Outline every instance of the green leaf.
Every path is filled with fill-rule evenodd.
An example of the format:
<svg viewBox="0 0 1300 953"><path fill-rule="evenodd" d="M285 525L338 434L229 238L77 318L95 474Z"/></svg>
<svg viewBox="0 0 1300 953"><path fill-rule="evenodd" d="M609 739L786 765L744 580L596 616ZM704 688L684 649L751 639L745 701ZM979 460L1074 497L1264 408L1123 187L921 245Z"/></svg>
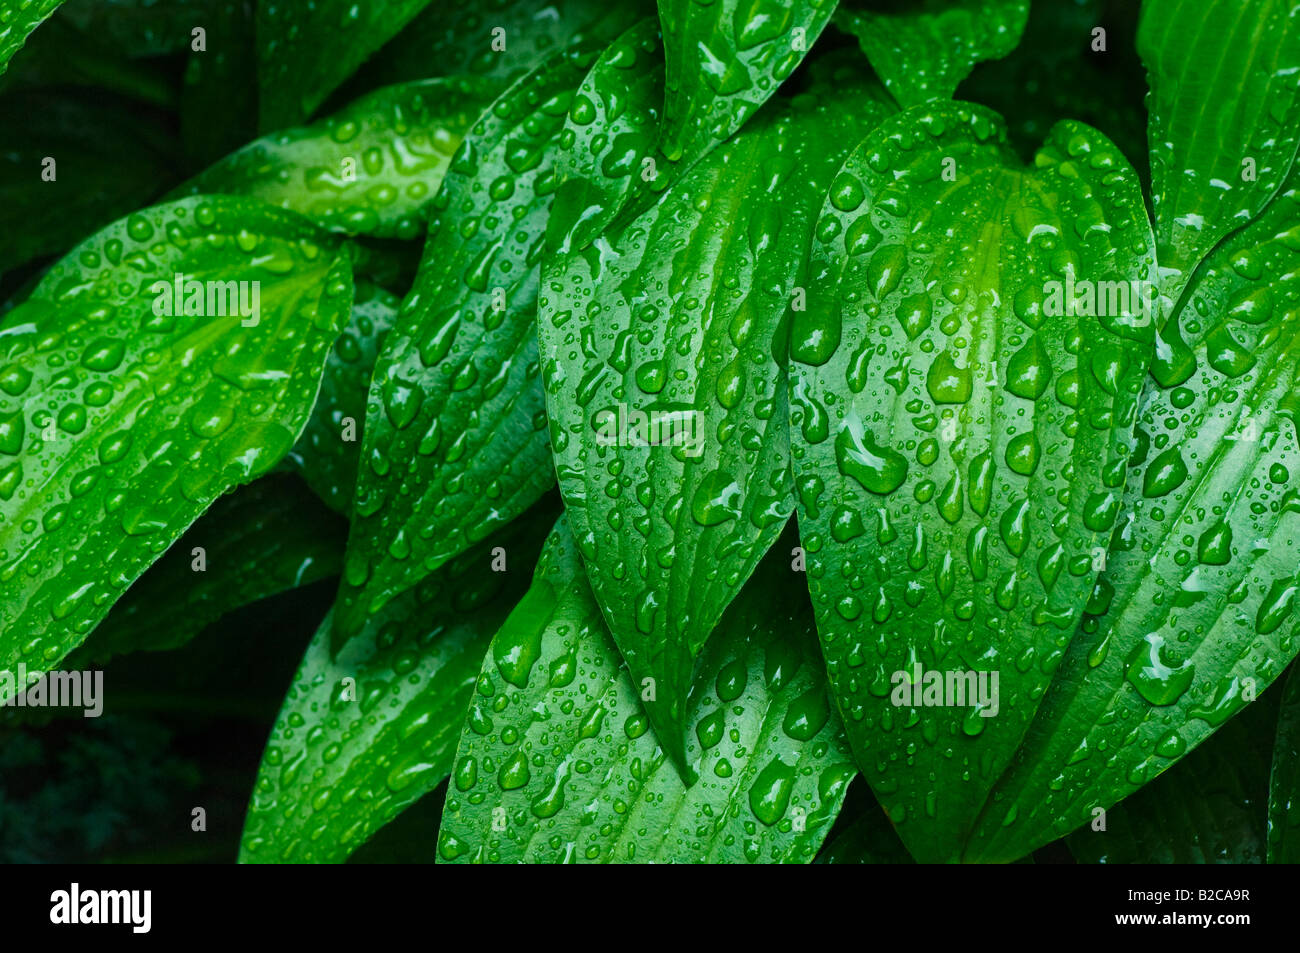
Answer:
<svg viewBox="0 0 1300 953"><path fill-rule="evenodd" d="M358 74L356 85L367 88L439 76L473 76L505 83L516 81L568 46L606 45L641 18L654 12L651 0L623 0L614 4L604 0L487 0L445 0L430 6L378 52Z"/></svg>
<svg viewBox="0 0 1300 953"><path fill-rule="evenodd" d="M1166 773L1105 813L1105 829L1094 828L1099 819L1068 837L1069 848L1079 863L1150 864L1262 863L1265 855L1265 829L1269 766L1268 749L1260 743L1273 732L1278 709L1276 693L1270 692Z"/></svg>
<svg viewBox="0 0 1300 953"><path fill-rule="evenodd" d="M311 115L327 96L375 51L404 28L408 22L429 4L429 0L375 0L360 4L347 0L317 0L312 4L258 2L256 30L259 58L258 62L260 127L263 132L294 126Z"/></svg>
<svg viewBox="0 0 1300 953"><path fill-rule="evenodd" d="M205 50L191 52L184 77L180 108L182 137L187 158L193 166L205 166L235 150L255 137L257 132L257 54L255 38L255 0L216 0L204 16L206 35Z"/></svg>
<svg viewBox="0 0 1300 953"><path fill-rule="evenodd" d="M340 641L360 629L366 616L535 502L553 483L545 421L545 399L539 378L535 324L539 263L547 217L556 185L555 144L575 92L592 57L564 52L516 83L484 115L466 137L431 208L430 232L420 269L381 353L371 384L351 539L335 622Z"/></svg>
<svg viewBox="0 0 1300 953"><path fill-rule="evenodd" d="M552 439L562 493L600 605L636 680L654 678L659 698L648 710L658 736L674 760L682 764L685 703L695 658L726 607L777 536L791 511L784 362L788 312L802 301L806 252L825 189L848 148L887 108L861 90L841 98L803 98L795 108L785 102L693 167L643 216L614 228L584 252L546 265L539 317Z"/></svg>
<svg viewBox="0 0 1300 953"><path fill-rule="evenodd" d="M225 198L194 198L149 209L114 224L80 245L50 270L30 297L0 320L0 577L7 595L0 607L0 668L23 660L32 671L53 665L88 634L123 591L227 488L263 475L289 450L310 412L327 353L352 301L351 275L345 253L332 250L329 236L294 215L259 203ZM185 300L203 314L176 314L171 294L179 275L213 301ZM248 315L219 298L243 288Z"/></svg>
<svg viewBox="0 0 1300 953"><path fill-rule="evenodd" d="M836 0L720 0L705 4L692 0L657 0L667 59L667 92L661 149L670 160L707 151L699 143L725 140L740 128L800 63L834 12Z"/></svg>
<svg viewBox="0 0 1300 953"><path fill-rule="evenodd" d="M74 671L130 652L167 650L181 646L228 612L276 594L339 574L347 526L304 491L296 479L286 475L266 477L220 498L128 591L82 645L70 655L66 667Z"/></svg>
<svg viewBox="0 0 1300 953"><path fill-rule="evenodd" d="M5 129L5 144L0 153L0 208L4 209L6 227L0 230L0 272L40 256L64 253L89 231L98 229L149 202L180 176L174 166L176 142L165 126L118 97L103 92L84 96L23 89L0 96L0 128Z"/></svg>
<svg viewBox="0 0 1300 953"><path fill-rule="evenodd" d="M1224 238L1256 217L1278 191L1296 155L1300 129L1300 21L1290 0L1143 0L1137 46L1148 71L1153 203L1156 216L1156 238L1165 296L1178 303L1198 263Z"/></svg>
<svg viewBox="0 0 1300 953"><path fill-rule="evenodd" d="M250 144L222 160L177 190L177 194L224 193L250 196L299 212L329 230L351 235L362 233L383 238L413 239L423 234L425 226L424 208L437 192L462 137L499 91L491 82L462 79L424 81L381 89L358 100L336 114L305 127L272 134Z"/></svg>
<svg viewBox="0 0 1300 953"><path fill-rule="evenodd" d="M335 343L326 364L320 392L308 422L288 461L327 505L338 513L349 514L354 497L368 390L374 367L385 337L396 318L399 302L395 295L359 279L349 323Z"/></svg>
<svg viewBox="0 0 1300 953"><path fill-rule="evenodd" d="M1176 385L1150 389L1138 422L1139 444L1127 479L1126 508L1086 617L1013 770L1000 782L970 855L972 860L1017 856L1090 820L1093 807L1107 807L1140 787L1202 741L1273 681L1296 654L1298 621L1293 610L1300 556L1300 446L1296 431L1300 397L1300 169L1265 213L1211 254L1166 330L1185 338L1190 348Z"/></svg>
<svg viewBox="0 0 1300 953"><path fill-rule="evenodd" d="M815 862L821 864L914 864L913 860L892 827L888 817L880 807L874 803L839 833L831 838Z"/></svg>
<svg viewBox="0 0 1300 953"><path fill-rule="evenodd" d="M221 4L215 0L67 0L60 11L59 17L98 37L132 57L152 57L180 52L191 48L194 27L208 27L212 11Z"/></svg>
<svg viewBox="0 0 1300 953"><path fill-rule="evenodd" d="M865 54L895 100L904 108L934 100L951 99L961 81L967 77L978 62L1005 57L1019 42L1029 14L1030 0L893 0L884 11L855 10L843 6L836 15L835 24L856 36Z"/></svg>
<svg viewBox="0 0 1300 953"><path fill-rule="evenodd" d="M6 3L0 18L0 75L4 72L11 58L24 44L27 38L60 4L61 0L18 0L12 4Z"/></svg>
<svg viewBox="0 0 1300 953"><path fill-rule="evenodd" d="M461 556L369 620L365 629L332 660L330 650L331 621L327 616L305 653L265 750L247 816L240 854L240 862L341 862L377 830L448 777L461 725L483 657L493 636L525 589L548 523L554 520L555 508L542 506L486 543Z"/></svg>
<svg viewBox="0 0 1300 953"><path fill-rule="evenodd" d="M688 705L691 734L687 757L694 783L686 787L652 732L641 704L642 688L624 667L587 584L575 542L562 518L547 544L532 587L491 643L458 747L440 835L439 860L469 862L806 862L812 858L839 810L855 768L828 699L808 605L797 593L787 557L774 553L720 625L704 656Z"/></svg>
<svg viewBox="0 0 1300 953"><path fill-rule="evenodd" d="M1300 677L1296 673L1300 670L1300 666L1293 666L1286 680L1281 699L1269 786L1267 834L1267 859L1269 863L1300 863Z"/></svg>
<svg viewBox="0 0 1300 953"><path fill-rule="evenodd" d="M1067 121L1054 128L1029 169L1010 152L999 116L970 104L940 103L914 108L883 123L854 151L833 183L813 251L808 310L794 316L791 341L791 432L800 525L823 650L857 760L911 852L920 862L955 859L990 788L1015 750L1075 628L1118 511L1141 385L1152 343L1151 316L1137 287L1087 301L1080 292L1155 278L1152 240L1135 174L1111 143L1091 128ZM909 682L929 672L913 699Z"/></svg>

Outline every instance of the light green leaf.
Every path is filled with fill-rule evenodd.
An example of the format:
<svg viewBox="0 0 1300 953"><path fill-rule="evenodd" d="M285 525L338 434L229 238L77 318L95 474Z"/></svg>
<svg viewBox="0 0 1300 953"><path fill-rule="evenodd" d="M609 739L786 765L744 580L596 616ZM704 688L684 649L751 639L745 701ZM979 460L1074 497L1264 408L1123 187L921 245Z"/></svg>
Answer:
<svg viewBox="0 0 1300 953"><path fill-rule="evenodd" d="M990 789L1015 750L1077 626L1119 508L1138 400L1152 339L1150 302L1131 283L1155 280L1152 240L1135 174L1111 143L1091 128L1067 121L1055 127L1029 169L1010 152L999 116L970 104L938 103L909 110L885 122L854 151L833 183L813 251L808 310L794 316L791 343L791 431L800 526L827 669L859 763L910 851L921 862L955 859ZM912 698L909 682L929 674Z"/></svg>
<svg viewBox="0 0 1300 953"><path fill-rule="evenodd" d="M329 348L353 299L349 262L324 233L291 213L240 199L194 198L149 209L110 226L79 246L49 271L29 299L0 320L0 577L7 595L0 605L0 668L22 661L33 671L53 665L85 637L125 589L226 489L266 473L292 446L312 406ZM177 275L182 284L181 315L174 312ZM229 305L242 289L247 310Z"/></svg>
<svg viewBox="0 0 1300 953"><path fill-rule="evenodd" d="M1198 263L1224 238L1254 219L1278 191L1292 164L1300 135L1300 8L1293 0L1143 0L1137 43L1148 72L1153 203L1156 216L1156 238L1164 293L1172 303L1178 303ZM1162 378L1158 366L1155 373L1162 384L1182 383ZM1183 350L1176 339L1166 346Z"/></svg>
<svg viewBox="0 0 1300 953"><path fill-rule="evenodd" d="M836 0L719 0L708 4L692 0L657 0L667 59L667 92L663 136L659 146L670 160L708 151L700 142L723 141L739 129L800 63L836 9Z"/></svg>
<svg viewBox="0 0 1300 953"><path fill-rule="evenodd" d="M689 170L649 212L604 234L599 242L573 257L548 262L538 311L553 444L562 493L597 598L636 681L653 677L659 695L648 711L660 741L679 765L683 755L684 706L696 657L709 634L791 512L784 365L788 315L805 297L803 277L810 234L828 184L849 146L887 109L862 91L839 98L804 98L795 108L784 103Z"/></svg>
<svg viewBox="0 0 1300 953"><path fill-rule="evenodd" d="M806 862L812 858L838 812L855 768L828 699L811 617L786 556L775 552L722 622L703 658L687 710L692 732L686 755L694 783L687 788L651 732L642 704L643 690L623 665L586 582L575 543L563 518L548 542L531 589L491 643L460 740L440 833L440 861L508 863L607 862Z"/></svg>
<svg viewBox="0 0 1300 953"><path fill-rule="evenodd" d="M358 280L350 320L335 343L326 363L320 393L303 433L287 460L331 509L346 515L350 512L354 496L369 386L375 364L387 332L396 318L399 302L395 296L366 281Z"/></svg>
<svg viewBox="0 0 1300 953"><path fill-rule="evenodd" d="M970 855L974 859L1006 858L1033 848L1090 820L1092 808L1109 806L1139 788L1201 742L1273 681L1296 654L1298 621L1293 609L1300 558L1300 342L1300 170L1262 216L1214 252L1201 268L1182 308L1171 316L1169 327L1190 345L1185 366L1175 368L1180 385L1150 389L1138 423L1139 448L1127 478L1126 509L1081 629L1012 771L1000 782Z"/></svg>
<svg viewBox="0 0 1300 953"><path fill-rule="evenodd" d="M273 474L218 499L127 592L85 642L71 653L65 667L74 671L130 652L167 650L183 645L231 610L339 574L347 526L310 495L293 476Z"/></svg>
<svg viewBox="0 0 1300 953"><path fill-rule="evenodd" d="M424 234L424 208L437 192L461 139L499 91L491 82L463 79L439 79L385 88L364 96L336 114L307 126L263 137L222 160L177 190L177 195L225 193L249 196L294 210L332 231L353 235L361 233L386 238L412 239Z"/></svg>
<svg viewBox="0 0 1300 953"><path fill-rule="evenodd" d="M3 73L13 55L22 47L28 37L60 4L61 0L6 0L0 11L0 75Z"/></svg>
<svg viewBox="0 0 1300 953"><path fill-rule="evenodd" d="M4 209L5 227L0 230L0 272L40 256L64 253L85 235L146 204L180 176L175 164L176 141L163 124L140 114L136 106L105 92L85 96L24 89L0 96L0 124L6 139L0 153L0 208Z"/></svg>
<svg viewBox="0 0 1300 953"><path fill-rule="evenodd" d="M1030 0L896 0L881 11L857 10L841 6L834 23L857 37L865 54L893 97L905 108L929 101L951 99L959 84L980 61L1003 58L1017 46L1029 15Z"/></svg>
<svg viewBox="0 0 1300 953"><path fill-rule="evenodd" d="M1267 859L1269 863L1300 863L1300 675L1300 666L1294 666L1286 680L1281 699L1269 786L1267 833Z"/></svg>
<svg viewBox="0 0 1300 953"><path fill-rule="evenodd" d="M374 52L395 35L429 4L429 0L372 0L363 4L347 0L317 0L310 4L290 2L257 2L257 27L260 129L265 132L290 127L309 117L328 95Z"/></svg>
<svg viewBox="0 0 1300 953"><path fill-rule="evenodd" d="M1278 709L1276 692L1268 693L1165 774L1104 813L1104 829L1099 829L1101 817L1068 837L1069 848L1079 863L1150 864L1263 863L1265 854L1265 823L1269 768L1268 747L1261 742L1273 732Z"/></svg>
<svg viewBox="0 0 1300 953"><path fill-rule="evenodd" d="M430 232L416 282L384 344L371 384L351 539L335 622L340 643L389 600L529 507L553 484L534 329L539 265L547 216L556 186L555 143L574 95L593 56L564 52L516 83L485 114L466 137L431 208Z"/></svg>
<svg viewBox="0 0 1300 953"><path fill-rule="evenodd" d="M240 862L340 863L383 825L447 778L458 736L482 660L493 636L526 588L546 527L555 517L555 507L540 507L487 542L461 556L369 620L365 629L333 660L330 651L331 620L327 617L306 651L264 752L245 825Z"/></svg>

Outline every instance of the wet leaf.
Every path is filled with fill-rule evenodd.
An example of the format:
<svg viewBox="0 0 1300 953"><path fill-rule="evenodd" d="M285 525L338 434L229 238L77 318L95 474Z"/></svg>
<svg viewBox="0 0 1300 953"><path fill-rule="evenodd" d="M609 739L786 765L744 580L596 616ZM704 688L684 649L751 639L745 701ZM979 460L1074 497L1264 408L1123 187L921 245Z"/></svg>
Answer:
<svg viewBox="0 0 1300 953"><path fill-rule="evenodd" d="M79 246L47 273L29 299L0 319L0 579L7 597L0 605L0 668L24 661L30 671L50 667L84 639L122 593L223 491L267 473L290 449L310 411L330 346L353 299L349 262L324 233L295 215L262 204L227 198L192 198L146 210L108 227Z"/></svg>
<svg viewBox="0 0 1300 953"><path fill-rule="evenodd" d="M1151 233L1134 173L1111 143L1091 128L1067 121L1054 128L1028 169L1010 152L999 116L969 104L932 104L891 117L854 151L833 183L814 245L808 310L794 318L791 341L791 432L801 537L808 556L808 578L832 685L860 766L911 852L921 862L953 859L1023 734L1078 624L1118 511L1152 333L1150 298L1139 283L1155 279Z"/></svg>
<svg viewBox="0 0 1300 953"><path fill-rule="evenodd" d="M688 706L691 735L686 752L694 783L687 788L655 739L641 703L642 690L623 665L586 582L575 543L562 518L548 542L531 589L495 637L484 661L459 744L438 846L440 861L505 863L614 862L806 862L812 858L838 812L855 769L827 696L810 613L786 556L775 552L725 617L703 657Z"/></svg>

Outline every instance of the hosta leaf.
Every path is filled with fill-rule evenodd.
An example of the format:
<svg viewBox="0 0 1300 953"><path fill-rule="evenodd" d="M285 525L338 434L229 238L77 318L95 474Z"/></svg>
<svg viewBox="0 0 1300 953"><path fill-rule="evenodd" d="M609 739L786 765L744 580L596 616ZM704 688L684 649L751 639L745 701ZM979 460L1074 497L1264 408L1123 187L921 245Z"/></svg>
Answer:
<svg viewBox="0 0 1300 953"><path fill-rule="evenodd" d="M371 385L351 539L335 625L341 639L359 630L366 616L536 501L553 484L534 326L539 258L555 183L555 144L574 94L591 62L587 55L562 53L518 82L499 99L468 134L431 209L430 233L416 280L384 345Z"/></svg>
<svg viewBox="0 0 1300 953"><path fill-rule="evenodd" d="M1269 863L1300 863L1300 675L1300 667L1293 667L1286 680L1281 699L1269 786L1267 837L1267 859Z"/></svg>
<svg viewBox="0 0 1300 953"><path fill-rule="evenodd" d="M142 115L123 99L102 92L85 97L24 89L0 96L0 128L4 128L5 144L0 153L0 202L6 225L0 232L0 272L42 255L62 254L87 234L147 203L180 177L175 167L176 142L163 123ZM55 177L47 181L46 170Z"/></svg>
<svg viewBox="0 0 1300 953"><path fill-rule="evenodd" d="M123 591L226 489L266 473L290 448L307 419L329 348L352 303L351 275L346 255L332 249L328 236L297 216L259 203L223 198L192 198L150 209L113 224L76 248L49 271L30 298L0 320L0 577L7 594L0 606L0 668L23 660L31 671L54 664L89 633ZM175 314L171 292L180 274L204 295L179 302L206 314ZM242 290L250 313L255 288L259 307L245 319L239 307L222 307Z"/></svg>
<svg viewBox="0 0 1300 953"><path fill-rule="evenodd" d="M360 4L347 0L318 0L310 5L292 2L258 2L256 32L258 48L259 101L260 129L267 131L290 127L309 117L328 95L376 50L400 31L407 23L429 4L429 0L375 0Z"/></svg>
<svg viewBox="0 0 1300 953"><path fill-rule="evenodd" d="M835 10L836 0L717 0L708 4L692 0L657 0L667 59L667 92L661 149L670 160L705 151L699 143L728 139L768 99L799 64Z"/></svg>
<svg viewBox="0 0 1300 953"><path fill-rule="evenodd" d="M475 76L509 82L520 78L569 45L606 45L641 18L654 12L653 0L624 0L615 4L604 0L443 0L428 7L367 63L356 78L371 87L437 76Z"/></svg>
<svg viewBox="0 0 1300 953"><path fill-rule="evenodd" d="M1164 775L1104 813L1105 829L1100 829L1101 817L1068 837L1070 850L1080 863L1147 864L1263 863L1265 852L1265 825L1269 764L1266 740L1274 729L1277 714L1276 693L1270 692Z"/></svg>
<svg viewBox="0 0 1300 953"><path fill-rule="evenodd" d="M206 33L205 49L191 53L185 74L180 107L181 131L187 157L194 166L204 166L235 150L255 137L257 132L257 54L255 36L256 0L214 0L203 16Z"/></svg>
<svg viewBox="0 0 1300 953"><path fill-rule="evenodd" d="M929 861L954 858L993 783L1016 747L1078 623L1119 507L1137 402L1152 337L1150 310L1129 283L1155 279L1151 234L1134 173L1108 139L1078 123L1056 126L1028 169L1009 150L999 117L978 106L938 103L903 112L876 129L849 158L833 184L812 255L809 310L793 317L791 385L795 480L810 586L831 681L860 765L914 857ZM928 672L953 688L949 697L912 697L907 684ZM1090 308L1081 290L1102 291L1117 286Z"/></svg>
<svg viewBox="0 0 1300 953"><path fill-rule="evenodd" d="M691 736L686 755L694 783L687 788L655 739L641 704L642 689L624 667L586 582L574 541L563 518L548 542L531 589L492 641L461 737L440 833L439 860L469 862L806 862L812 858L838 812L855 769L828 699L811 617L786 556L775 552L722 622L704 657L688 705Z"/></svg>
<svg viewBox="0 0 1300 953"><path fill-rule="evenodd" d="M396 317L399 301L395 296L366 281L358 281L352 312L348 324L336 341L327 361L319 395L304 431L288 458L292 466L299 470L310 487L336 512L349 514L353 501L369 384L383 340Z"/></svg>
<svg viewBox="0 0 1300 953"><path fill-rule="evenodd" d="M1003 58L1017 46L1029 14L1030 0L893 0L880 10L855 10L845 5L836 15L836 25L856 35L865 54L893 97L904 107L939 99L950 99L960 83L980 61Z"/></svg>
<svg viewBox="0 0 1300 953"><path fill-rule="evenodd" d="M1297 652L1297 619L1292 611L1300 562L1300 443L1295 429L1300 402L1300 180L1298 170L1266 212L1204 262L1183 306L1170 323L1190 348L1177 385L1151 389L1138 422L1139 447L1126 483L1126 519L1120 526L1082 627L1013 769L1001 783L971 856L1009 858L1089 821L1093 808L1109 806L1150 780L1199 743L1275 679Z"/></svg>
<svg viewBox="0 0 1300 953"><path fill-rule="evenodd" d="M1153 203L1156 216L1156 236L1164 293L1177 303L1196 266L1223 238L1255 217L1276 193L1295 159L1300 129L1300 7L1292 0L1143 0L1137 45L1148 71ZM1175 340L1168 346L1183 350Z"/></svg>
<svg viewBox="0 0 1300 953"><path fill-rule="evenodd" d="M783 364L788 310L802 301L802 276L814 217L843 153L887 108L864 94L837 100L805 97L797 107L783 106L697 164L646 214L605 234L597 244L547 269L539 315L552 437L562 493L600 605L636 680L655 679L658 699L647 710L662 745L681 764L685 705L695 658L723 611L780 531L791 508Z"/></svg>
<svg viewBox="0 0 1300 953"><path fill-rule="evenodd" d="M8 0L0 10L0 75L4 72L10 59L23 45L28 37L60 4L61 0Z"/></svg>
<svg viewBox="0 0 1300 953"><path fill-rule="evenodd" d="M434 197L462 137L499 91L491 82L456 78L425 81L385 88L368 94L337 113L308 126L266 136L223 159L178 190L178 194L226 193L250 196L294 210L333 231L411 240L425 232L424 206Z"/></svg>
<svg viewBox="0 0 1300 953"><path fill-rule="evenodd" d="M283 475L264 478L220 498L128 591L86 641L71 654L65 667L74 670L132 652L171 649L184 644L231 610L340 573L347 526L304 490L294 477Z"/></svg>
<svg viewBox="0 0 1300 953"><path fill-rule="evenodd" d="M555 507L538 507L538 511L508 526L501 534L460 557L369 620L364 631L335 658L330 655L331 620L326 618L305 654L264 753L245 826L240 858L242 862L340 862L394 816L446 779L479 669L492 637L526 588L548 521L554 521Z"/></svg>

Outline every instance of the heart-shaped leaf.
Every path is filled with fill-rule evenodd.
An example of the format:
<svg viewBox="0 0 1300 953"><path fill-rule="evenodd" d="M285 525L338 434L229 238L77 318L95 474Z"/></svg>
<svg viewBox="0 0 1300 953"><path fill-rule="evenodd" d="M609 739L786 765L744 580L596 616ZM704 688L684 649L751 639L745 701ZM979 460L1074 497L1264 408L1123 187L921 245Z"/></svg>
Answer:
<svg viewBox="0 0 1300 953"><path fill-rule="evenodd" d="M197 197L149 209L119 221L77 247L49 271L29 298L0 320L0 581L7 594L0 606L0 668L22 661L34 672L54 664L86 636L125 589L226 489L266 473L287 453L308 417L330 345L347 315L353 297L349 261L317 227L287 212L247 200Z"/></svg>
<svg viewBox="0 0 1300 953"><path fill-rule="evenodd" d="M833 183L813 251L808 311L795 315L792 333L791 397L795 479L810 585L831 681L860 765L913 855L928 862L956 857L991 787L1014 752L1077 626L1119 508L1143 376L1152 344L1153 240L1135 174L1109 140L1077 122L1057 125L1027 170L1012 153L997 115L966 103L916 107L885 122L854 151Z"/></svg>
<svg viewBox="0 0 1300 953"><path fill-rule="evenodd" d="M548 542L532 587L491 643L460 740L440 834L439 860L466 862L806 862L812 858L838 812L855 768L828 699L809 609L786 555L774 553L725 617L704 656L688 708L693 733L686 752L694 784L686 787L654 736L641 703L642 690L624 666L585 579L575 543L563 518Z"/></svg>

